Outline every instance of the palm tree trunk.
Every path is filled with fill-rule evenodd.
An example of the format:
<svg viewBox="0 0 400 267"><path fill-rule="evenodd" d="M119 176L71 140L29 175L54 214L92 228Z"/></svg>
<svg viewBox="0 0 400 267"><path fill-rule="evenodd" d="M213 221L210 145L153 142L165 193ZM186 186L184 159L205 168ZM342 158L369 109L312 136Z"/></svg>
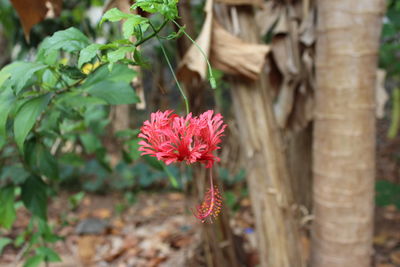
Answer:
<svg viewBox="0 0 400 267"><path fill-rule="evenodd" d="M319 0L318 5L318 31L316 72L317 82L315 120L313 147L313 172L314 176L313 197L315 218L312 235L312 267L369 267L372 251L373 212L374 205L375 145L375 81L377 57L382 17L385 1L381 0L361 0L357 1L339 0Z"/></svg>

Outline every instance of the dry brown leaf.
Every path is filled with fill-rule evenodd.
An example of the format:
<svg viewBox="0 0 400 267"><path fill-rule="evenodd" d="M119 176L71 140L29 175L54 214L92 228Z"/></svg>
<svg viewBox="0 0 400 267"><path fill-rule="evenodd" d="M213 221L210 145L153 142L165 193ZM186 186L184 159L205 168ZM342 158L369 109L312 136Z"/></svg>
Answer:
<svg viewBox="0 0 400 267"><path fill-rule="evenodd" d="M287 34L289 30L288 19L288 17L285 9L283 8L282 8L278 11L280 11L278 20L273 32L277 35L278 34Z"/></svg>
<svg viewBox="0 0 400 267"><path fill-rule="evenodd" d="M91 264L96 253L96 246L98 239L96 236L92 235L87 235L80 237L78 240L78 252L80 259L85 266Z"/></svg>
<svg viewBox="0 0 400 267"><path fill-rule="evenodd" d="M32 27L46 18L53 18L60 15L62 7L62 0L32 0L28 1L22 0L11 0L12 5L16 10L20 18L26 40L29 41L29 34Z"/></svg>
<svg viewBox="0 0 400 267"><path fill-rule="evenodd" d="M249 198L244 198L240 201L240 205L243 207L249 207L251 206L251 202Z"/></svg>
<svg viewBox="0 0 400 267"><path fill-rule="evenodd" d="M395 251L390 254L390 257L393 263L397 265L400 265L400 250L397 250Z"/></svg>
<svg viewBox="0 0 400 267"><path fill-rule="evenodd" d="M260 7L262 6L264 1L262 0L216 0L216 2L225 4L230 5L251 5Z"/></svg>
<svg viewBox="0 0 400 267"><path fill-rule="evenodd" d="M289 115L290 115L294 105L295 89L296 84L285 78L284 79L277 98L275 103L274 104L274 112L277 123L278 124L280 128L285 128Z"/></svg>
<svg viewBox="0 0 400 267"><path fill-rule="evenodd" d="M262 8L256 11L256 20L258 27L260 30L260 35L263 36L268 33L279 17L281 6L282 5L277 5L272 1L268 1L263 4Z"/></svg>
<svg viewBox="0 0 400 267"><path fill-rule="evenodd" d="M294 54L291 42L290 36L285 34L286 35L278 35L273 38L271 46L272 50L272 54L275 60L275 62L283 78L274 107L274 111L277 122L280 128L284 128L286 126L287 120L293 108L295 88L298 86L295 80L297 74L299 70L294 61Z"/></svg>
<svg viewBox="0 0 400 267"><path fill-rule="evenodd" d="M290 38L288 35L278 35L273 38L271 46L272 53L276 64L279 70L286 79L290 80L299 73L299 66L297 65L293 56L296 53L294 53Z"/></svg>
<svg viewBox="0 0 400 267"><path fill-rule="evenodd" d="M305 90L305 84L301 84L299 89L299 93L297 93L295 97L296 101L294 105L293 110L288 123L288 127L294 131L298 131L305 128L312 119L314 112L314 100L313 93L309 91L302 93L301 92Z"/></svg>
<svg viewBox="0 0 400 267"><path fill-rule="evenodd" d="M385 244L389 237L389 234L387 232L383 232L379 234L375 236L374 236L373 240L373 244L379 246L383 246Z"/></svg>
<svg viewBox="0 0 400 267"><path fill-rule="evenodd" d="M181 193L172 193L168 194L168 199L174 201L182 201L184 199L184 195Z"/></svg>
<svg viewBox="0 0 400 267"><path fill-rule="evenodd" d="M138 239L132 236L127 236L129 237L124 238L123 243L120 243L120 241L116 242L118 244L113 246L112 250L103 257L103 260L109 262L113 261L118 258L124 254L128 253L128 251L132 249L136 249L136 253L137 253L137 249L136 248L138 244ZM117 239L115 240L119 240L121 239Z"/></svg>
<svg viewBox="0 0 400 267"><path fill-rule="evenodd" d="M227 31L218 23L214 20L213 25L213 30L210 60L213 66L229 74L237 75L241 75L254 80L258 79L266 60L266 56L270 49L269 45L247 43L231 34Z"/></svg>
<svg viewBox="0 0 400 267"><path fill-rule="evenodd" d="M386 71L382 69L378 69L377 71L376 88L376 117L379 118L383 118L385 113L384 110L385 105L389 98L387 91L385 89L384 85L385 83Z"/></svg>
<svg viewBox="0 0 400 267"><path fill-rule="evenodd" d="M312 10L314 11L309 12L307 16L302 22L300 26L300 40L304 45L309 46L310 46L315 43L316 38L315 25L315 10Z"/></svg>
<svg viewBox="0 0 400 267"><path fill-rule="evenodd" d="M302 233L300 237L302 252L304 258L306 262L308 262L310 258L311 249L310 238L305 235L307 234L303 233Z"/></svg>
<svg viewBox="0 0 400 267"><path fill-rule="evenodd" d="M193 79L204 80L207 76L207 65L206 61L204 57L200 51L193 43L186 53L179 65L177 75L178 79L184 81L190 81ZM206 4L204 9L206 13L206 17L201 31L198 37L195 41L205 54L205 56L209 54L210 49L213 15L212 8L213 4L213 0L207 0Z"/></svg>
<svg viewBox="0 0 400 267"><path fill-rule="evenodd" d="M111 217L112 213L109 209L103 208L98 208L100 209L95 209L92 214L95 217L101 219L107 219Z"/></svg>

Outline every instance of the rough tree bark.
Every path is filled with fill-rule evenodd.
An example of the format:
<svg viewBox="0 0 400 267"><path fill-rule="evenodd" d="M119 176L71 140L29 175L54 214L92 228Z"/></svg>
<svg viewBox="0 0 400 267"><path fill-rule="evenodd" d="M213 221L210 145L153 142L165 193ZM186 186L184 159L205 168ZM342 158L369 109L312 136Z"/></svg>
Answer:
<svg viewBox="0 0 400 267"><path fill-rule="evenodd" d="M243 78L233 77L232 82L232 95L235 113L238 124L247 170L247 177L256 223L256 229L259 247L261 266L276 267L303 267L304 263L300 252L298 228L292 210L293 198L281 134L273 114L271 93L265 76L254 82ZM259 32L255 24L254 13L251 7L231 7L237 9L238 24L240 28L239 37L248 42L259 43ZM226 29L232 29L229 16L219 18L224 22ZM220 14L229 14L226 10L221 10Z"/></svg>
<svg viewBox="0 0 400 267"><path fill-rule="evenodd" d="M372 233L373 225L375 158L375 81L377 57L382 17L385 1L381 0L361 0L357 1L339 0L319 0L318 5L318 33L316 71L317 81L313 157L314 186L313 191L315 220L312 235L312 267L365 267L370 266L372 247Z"/></svg>

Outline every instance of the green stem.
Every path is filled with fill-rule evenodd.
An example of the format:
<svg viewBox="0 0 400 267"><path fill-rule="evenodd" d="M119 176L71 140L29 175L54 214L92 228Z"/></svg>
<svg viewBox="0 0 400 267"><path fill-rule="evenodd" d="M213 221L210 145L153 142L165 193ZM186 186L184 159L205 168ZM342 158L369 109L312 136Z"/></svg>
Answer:
<svg viewBox="0 0 400 267"><path fill-rule="evenodd" d="M168 21L169 20L165 20L158 28L153 28L155 27L149 22L150 25L154 31L153 33L147 36L141 40L135 43L134 45L135 47L139 46L148 40L158 35L159 32L164 28Z"/></svg>
<svg viewBox="0 0 400 267"><path fill-rule="evenodd" d="M175 189L178 189L179 187L176 177L174 176L165 164L162 164L163 168L169 179L172 185Z"/></svg>
<svg viewBox="0 0 400 267"><path fill-rule="evenodd" d="M183 27L178 23L174 20L171 21L184 33L184 34L196 47L200 52L206 61L208 67L209 75L209 80L212 88L215 89L216 87L216 82L214 77L212 73L212 68L207 56L202 49L196 42L196 41L191 38L189 34L187 34Z"/></svg>
<svg viewBox="0 0 400 267"><path fill-rule="evenodd" d="M154 30L155 34L154 36L155 36L160 44L161 49L166 60L168 66L171 72L179 90L184 100L186 109L186 114L189 114L189 105L188 100L177 78L173 69L170 61L167 54L165 49L157 33L156 34L156 30L154 27L151 23L149 23L151 28Z"/></svg>

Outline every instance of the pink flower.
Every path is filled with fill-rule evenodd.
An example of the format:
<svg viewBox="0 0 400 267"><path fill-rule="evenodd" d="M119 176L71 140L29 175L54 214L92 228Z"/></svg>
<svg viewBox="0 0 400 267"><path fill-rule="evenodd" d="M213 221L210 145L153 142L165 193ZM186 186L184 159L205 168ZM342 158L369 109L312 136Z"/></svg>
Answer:
<svg viewBox="0 0 400 267"><path fill-rule="evenodd" d="M167 165L176 162L186 161L187 164L198 162L205 164L207 168L211 168L215 162L219 162L220 158L214 155L213 152L221 147L217 146L221 141L221 137L226 126L223 122L221 114L216 114L211 110L205 112L198 117L193 117L190 112L186 117L181 117L175 114L170 110L163 112L158 111L151 114L151 119L144 122L139 135L143 140L139 142L140 147L138 151L142 151L142 155L149 155L155 157L159 160L164 161Z"/></svg>

